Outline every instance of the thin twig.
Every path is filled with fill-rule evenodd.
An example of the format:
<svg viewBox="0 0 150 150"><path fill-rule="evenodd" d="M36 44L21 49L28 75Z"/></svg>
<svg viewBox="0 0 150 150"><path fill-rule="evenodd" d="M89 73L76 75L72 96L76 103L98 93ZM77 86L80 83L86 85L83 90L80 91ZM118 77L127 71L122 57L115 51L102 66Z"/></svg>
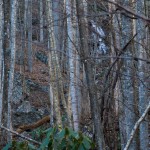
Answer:
<svg viewBox="0 0 150 150"><path fill-rule="evenodd" d="M103 114L104 101L104 97L106 92L108 88L109 87L106 87L108 79L109 76L112 69L119 59L119 58L123 53L124 55L124 53L127 49L127 48L135 37L136 37L137 33L136 34L132 36L132 37L125 45L120 51L118 55L116 57L114 61L109 68L105 76L104 80L103 84L104 82L104 86L101 98L101 105L102 109L101 110L101 114Z"/></svg>
<svg viewBox="0 0 150 150"><path fill-rule="evenodd" d="M106 59L113 58L124 59L129 60L140 61L147 62L145 63L150 64L150 60L148 59L144 59L139 57L133 56L116 56L106 55L108 56L104 55L106 56L92 57L92 56L86 59L92 59L90 58L95 59Z"/></svg>

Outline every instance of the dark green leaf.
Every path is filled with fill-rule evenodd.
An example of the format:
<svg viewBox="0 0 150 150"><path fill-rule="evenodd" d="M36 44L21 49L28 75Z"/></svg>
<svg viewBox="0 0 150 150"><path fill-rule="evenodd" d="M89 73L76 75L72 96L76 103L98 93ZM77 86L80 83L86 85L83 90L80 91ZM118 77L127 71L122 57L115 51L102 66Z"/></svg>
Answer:
<svg viewBox="0 0 150 150"><path fill-rule="evenodd" d="M91 145L91 149L94 149L95 147L95 145L92 141Z"/></svg>
<svg viewBox="0 0 150 150"><path fill-rule="evenodd" d="M56 137L56 139L60 140L65 137L65 130L64 129L58 133Z"/></svg>
<svg viewBox="0 0 150 150"><path fill-rule="evenodd" d="M79 150L85 150L84 145L81 143L78 149Z"/></svg>
<svg viewBox="0 0 150 150"><path fill-rule="evenodd" d="M72 145L72 150L77 150L79 146L79 143L74 143L73 147Z"/></svg>
<svg viewBox="0 0 150 150"><path fill-rule="evenodd" d="M18 143L16 142L14 146L16 147L16 150L27 150L28 148L28 143L26 142L22 142Z"/></svg>
<svg viewBox="0 0 150 150"><path fill-rule="evenodd" d="M9 143L1 150L9 150L10 147L11 149L12 144L13 143Z"/></svg>
<svg viewBox="0 0 150 150"><path fill-rule="evenodd" d="M49 128L46 130L42 132L44 133L52 133L54 130L54 128Z"/></svg>
<svg viewBox="0 0 150 150"><path fill-rule="evenodd" d="M28 146L30 150L36 150L36 147L32 144L29 143Z"/></svg>
<svg viewBox="0 0 150 150"><path fill-rule="evenodd" d="M45 138L40 147L38 150L42 150L48 146L49 142L49 138Z"/></svg>
<svg viewBox="0 0 150 150"><path fill-rule="evenodd" d="M65 136L68 136L69 134L69 128L65 128Z"/></svg>
<svg viewBox="0 0 150 150"><path fill-rule="evenodd" d="M50 140L48 146L48 150L52 150L53 148L53 140Z"/></svg>
<svg viewBox="0 0 150 150"><path fill-rule="evenodd" d="M83 142L83 144L86 149L90 149L91 148L91 144L88 140L84 138L82 144Z"/></svg>
<svg viewBox="0 0 150 150"><path fill-rule="evenodd" d="M66 149L67 143L66 139L63 139L59 145L58 148L58 150L61 150Z"/></svg>
<svg viewBox="0 0 150 150"><path fill-rule="evenodd" d="M79 139L79 134L71 129L69 131L70 135L76 139Z"/></svg>

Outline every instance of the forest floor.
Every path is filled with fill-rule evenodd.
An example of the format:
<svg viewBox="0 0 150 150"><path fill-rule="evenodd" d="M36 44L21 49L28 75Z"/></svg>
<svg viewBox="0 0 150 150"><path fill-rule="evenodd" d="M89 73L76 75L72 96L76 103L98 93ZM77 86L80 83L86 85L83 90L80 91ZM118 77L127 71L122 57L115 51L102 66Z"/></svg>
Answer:
<svg viewBox="0 0 150 150"><path fill-rule="evenodd" d="M49 65L45 64L38 59L37 59L35 55L37 52L44 53L47 57L47 53L48 53L44 45L37 42L33 42L32 47L32 51L33 57L32 55L33 61L33 71L29 73L28 66L27 48L25 48L24 54L24 59L25 61L24 66L17 63L16 64L15 68L15 72L19 72L22 76L23 74L24 79L29 79L35 83L39 84L41 86L48 86L49 84L49 71L48 66ZM33 88L32 91L31 89L29 94L28 92L28 99L35 108L39 108L44 106L49 107L50 103L49 102L49 98L48 93L38 90L40 89ZM20 49L15 53L21 53L18 51L22 49L21 48L18 42L17 47L18 45L17 49Z"/></svg>

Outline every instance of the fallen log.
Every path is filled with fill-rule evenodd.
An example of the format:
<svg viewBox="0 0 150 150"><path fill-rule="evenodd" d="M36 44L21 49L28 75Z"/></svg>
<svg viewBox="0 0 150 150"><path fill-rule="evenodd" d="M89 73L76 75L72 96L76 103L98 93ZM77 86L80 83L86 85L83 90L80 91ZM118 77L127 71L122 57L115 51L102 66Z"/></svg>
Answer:
<svg viewBox="0 0 150 150"><path fill-rule="evenodd" d="M32 124L26 125L22 125L17 128L16 132L20 134L25 131L30 130L36 129L37 128L46 123L50 122L50 116L48 116L50 115L46 116L36 122Z"/></svg>

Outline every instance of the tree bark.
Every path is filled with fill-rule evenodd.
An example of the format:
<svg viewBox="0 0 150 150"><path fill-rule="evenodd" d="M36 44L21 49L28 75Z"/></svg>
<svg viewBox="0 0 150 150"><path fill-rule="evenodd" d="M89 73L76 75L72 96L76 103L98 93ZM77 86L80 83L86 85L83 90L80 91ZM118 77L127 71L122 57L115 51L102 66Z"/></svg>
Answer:
<svg viewBox="0 0 150 150"><path fill-rule="evenodd" d="M101 150L105 149L104 139L102 123L101 122L100 108L98 108L98 104L97 93L95 86L93 70L92 59L87 59L89 56L88 38L87 22L85 16L85 8L86 2L82 0L83 1L76 0L77 6L78 23L79 27L80 38L81 44L81 48L80 55L81 59L84 64L85 68L85 72L86 76L88 89L89 93L91 109L91 112L94 124L95 136L98 149Z"/></svg>
<svg viewBox="0 0 150 150"><path fill-rule="evenodd" d="M139 112L140 116L142 115L147 106L149 99L147 96L147 90L148 92L147 86L147 82L145 76L146 78L146 72L148 69L148 67L146 63L142 61L139 60L138 63L138 71L139 85L138 89L139 93ZM147 54L146 50L143 46L143 44L147 44L146 41L146 37L145 24L143 20L139 19L137 19L135 27L136 27L136 31L138 34L136 38L136 39L138 42L136 45L137 53L136 53L139 57L144 59L147 58ZM145 121L140 124L140 130L139 134L140 138L140 150L150 149L149 148L149 143L148 136L149 138L148 131L148 122ZM136 12L139 13L144 13L144 1L140 0L136 2Z"/></svg>
<svg viewBox="0 0 150 150"><path fill-rule="evenodd" d="M11 56L10 64L9 77L8 95L8 112L7 117L8 115L7 120L7 127L8 129L12 129L11 111L12 111L11 105L12 99L13 86L14 76L15 64L15 60L16 44L16 27L17 11L17 0L13 0L11 7L11 26L10 30L11 28L10 36L11 34L10 40ZM12 138L12 135L10 134L8 134L7 141L10 142Z"/></svg>
<svg viewBox="0 0 150 150"><path fill-rule="evenodd" d="M0 126L2 122L2 110L3 98L2 100L3 96L3 79L2 81L3 77L3 62L4 64L3 59L3 22L4 24L3 19L3 0L0 0Z"/></svg>
<svg viewBox="0 0 150 150"><path fill-rule="evenodd" d="M43 42L44 38L44 32L43 27L44 23L43 10L43 1L39 0L39 4L40 10L39 9L40 15L40 42Z"/></svg>
<svg viewBox="0 0 150 150"><path fill-rule="evenodd" d="M28 68L29 72L32 72L33 66L33 59L32 44L32 0L28 0L28 23L27 21L28 27Z"/></svg>
<svg viewBox="0 0 150 150"><path fill-rule="evenodd" d="M72 14L72 11L75 13L74 9L73 11L72 9L73 3L73 1L67 0L66 3L66 12L68 16L67 21L68 40L68 47L69 61L69 65L70 81L70 94L72 107L73 123L74 130L77 131L79 130L79 121L77 108L78 104L76 95L75 84L76 80L75 82L75 56L76 50L74 45L75 43L74 35L73 34L75 33L73 33L75 29L73 28L76 28L72 26L74 26L74 24L73 22L77 21L73 18L76 18L75 14L74 14Z"/></svg>
<svg viewBox="0 0 150 150"><path fill-rule="evenodd" d="M144 111L142 115L135 124L133 129L132 130L131 135L130 133L130 138L129 138L125 147L124 150L128 150L131 143L135 135L138 128L142 122L145 118L150 109L150 101L149 103ZM146 145L144 145L146 148L148 148L147 142ZM145 138L141 140L147 140ZM140 146L142 149L143 145L142 145Z"/></svg>
<svg viewBox="0 0 150 150"><path fill-rule="evenodd" d="M68 119L67 107L66 104L64 96L63 86L62 81L62 76L60 71L60 67L58 54L56 50L57 50L56 43L56 39L54 29L53 17L52 12L52 2L49 0L47 0L47 20L48 24L49 38L50 42L49 57L49 67L50 81L51 93L53 93L53 99L54 111L56 114L56 122L58 125L62 125L61 114L60 109L61 111L60 105L60 101L63 105L64 112Z"/></svg>

